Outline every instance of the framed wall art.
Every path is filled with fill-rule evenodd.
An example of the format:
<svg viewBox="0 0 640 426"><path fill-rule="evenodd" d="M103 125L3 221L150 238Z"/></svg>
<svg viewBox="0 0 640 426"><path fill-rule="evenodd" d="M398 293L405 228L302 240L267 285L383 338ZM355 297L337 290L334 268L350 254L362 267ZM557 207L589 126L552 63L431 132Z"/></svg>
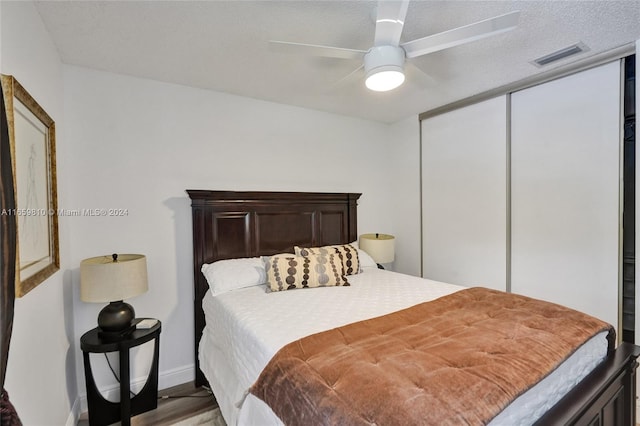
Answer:
<svg viewBox="0 0 640 426"><path fill-rule="evenodd" d="M10 210L3 210L1 214L15 216L17 228L16 283L16 296L21 297L41 283L60 268L59 251L56 179L55 140L55 122L13 76L1 75L2 88L4 97L12 161L16 207Z"/></svg>

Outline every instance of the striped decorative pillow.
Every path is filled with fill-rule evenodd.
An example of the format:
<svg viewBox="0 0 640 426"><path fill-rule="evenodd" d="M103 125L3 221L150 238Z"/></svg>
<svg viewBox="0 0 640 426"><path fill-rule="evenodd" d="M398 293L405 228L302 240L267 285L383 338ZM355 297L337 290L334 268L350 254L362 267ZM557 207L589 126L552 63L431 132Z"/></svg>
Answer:
<svg viewBox="0 0 640 426"><path fill-rule="evenodd" d="M302 288L307 288L331 286L346 286L350 285L344 275L342 263L339 257L335 254L331 253L305 256L299 256L291 254L282 254L269 257L265 261L265 265L268 285L271 291L278 291Z"/></svg>
<svg viewBox="0 0 640 426"><path fill-rule="evenodd" d="M353 275L361 272L358 251L352 244L345 244L343 245L335 245L320 247L303 248L298 246L294 247L295 253L297 255L324 254L334 253L338 255L342 262L345 273L345 275Z"/></svg>

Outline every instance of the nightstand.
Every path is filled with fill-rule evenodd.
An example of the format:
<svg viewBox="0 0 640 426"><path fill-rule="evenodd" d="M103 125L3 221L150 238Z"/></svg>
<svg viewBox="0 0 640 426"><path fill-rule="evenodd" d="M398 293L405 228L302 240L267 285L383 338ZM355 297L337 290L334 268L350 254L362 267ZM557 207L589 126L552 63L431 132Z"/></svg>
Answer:
<svg viewBox="0 0 640 426"><path fill-rule="evenodd" d="M89 417L90 426L98 426L111 424L120 421L123 426L130 426L130 417L157 408L158 382L159 338L161 330L161 321L155 320L156 324L148 328L137 328L128 334L116 339L103 337L99 328L94 328L83 335L80 340L83 353ZM103 398L96 386L91 368L89 353L107 353L110 352L119 352L120 402L112 402ZM142 390L131 399L130 394L130 349L143 344L155 339L154 351L151 368L146 382ZM133 322L135 326L145 318L137 318Z"/></svg>

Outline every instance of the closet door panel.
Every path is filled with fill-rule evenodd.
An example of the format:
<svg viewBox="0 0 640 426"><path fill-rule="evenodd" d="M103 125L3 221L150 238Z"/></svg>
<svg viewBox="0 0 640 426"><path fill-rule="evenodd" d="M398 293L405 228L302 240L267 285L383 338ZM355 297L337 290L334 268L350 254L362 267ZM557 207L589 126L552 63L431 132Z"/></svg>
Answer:
<svg viewBox="0 0 640 426"><path fill-rule="evenodd" d="M507 153L506 128L507 106L506 95L430 118L422 121L422 203L423 225L423 276L435 280L470 286L478 285L504 290L506 286L506 179Z"/></svg>
<svg viewBox="0 0 640 426"><path fill-rule="evenodd" d="M618 327L620 186L620 64L615 62L512 94L511 137L511 272L511 287L514 292L559 303L592 314Z"/></svg>

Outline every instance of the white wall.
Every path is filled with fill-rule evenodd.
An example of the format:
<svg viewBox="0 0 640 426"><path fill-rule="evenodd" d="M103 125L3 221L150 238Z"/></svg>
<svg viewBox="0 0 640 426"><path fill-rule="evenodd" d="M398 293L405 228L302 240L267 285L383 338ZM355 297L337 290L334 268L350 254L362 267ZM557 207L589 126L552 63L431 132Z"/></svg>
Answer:
<svg viewBox="0 0 640 426"><path fill-rule="evenodd" d="M61 270L22 298L16 300L13 331L8 361L8 370L5 386L15 407L25 425L61 425L73 420L69 415L78 393L75 371L75 338L73 324L73 300L71 284L69 246L69 221L61 218L59 227ZM65 171L69 165L66 160L67 148L64 131L62 66L55 47L52 43L33 4L29 2L0 2L1 16L1 72L15 76L20 82L56 122L58 157L58 170ZM58 195L61 205L67 202L67 178L64 172L58 174Z"/></svg>
<svg viewBox="0 0 640 426"><path fill-rule="evenodd" d="M396 238L396 257L392 267L394 271L417 276L421 276L421 266L420 197L420 123L417 114L393 124L389 128L390 134L386 143L391 150L385 169L389 171L385 174L391 185L391 192L388 199L391 209L387 212L389 216L386 222L394 228L377 231L361 228L362 232L381 232L393 234Z"/></svg>
<svg viewBox="0 0 640 426"><path fill-rule="evenodd" d="M363 192L359 205L359 227L362 232L377 229L393 231L397 200L389 197L396 187L397 167L389 159L399 147L388 140L392 130L388 125L191 88L67 66L64 70L65 117L69 123L65 137L68 148L65 173L68 195L62 208L71 209L96 208L120 208L129 210L124 217L75 217L70 220L70 265L76 305L76 340L94 324L100 305L81 303L78 297L78 265L83 258L117 252L133 252L147 254L150 286L149 292L131 300L138 316L158 317L163 323L160 362L160 386L165 387L191 380L193 376L193 335L191 219L190 202L184 189L316 191L325 192ZM97 373L104 389L116 385L103 366ZM147 356L143 349L136 357L138 375L143 375ZM84 381L78 352L79 391L84 394ZM412 145L411 136L400 143ZM415 125L417 150L417 119ZM417 189L407 193L417 195Z"/></svg>

